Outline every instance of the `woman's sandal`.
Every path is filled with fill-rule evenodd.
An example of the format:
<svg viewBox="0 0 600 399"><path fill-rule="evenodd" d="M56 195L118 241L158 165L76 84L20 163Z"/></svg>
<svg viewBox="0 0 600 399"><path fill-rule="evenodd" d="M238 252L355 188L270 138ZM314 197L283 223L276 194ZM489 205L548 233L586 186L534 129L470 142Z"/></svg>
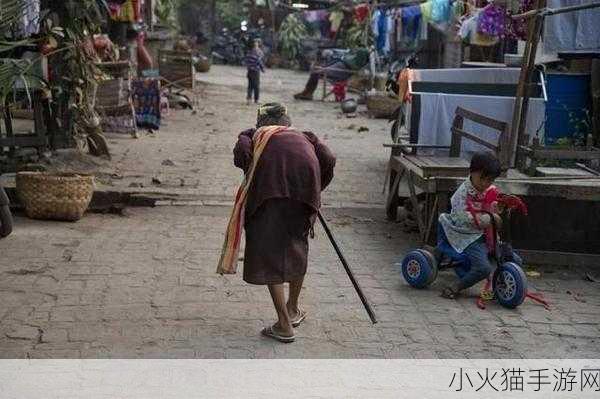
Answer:
<svg viewBox="0 0 600 399"><path fill-rule="evenodd" d="M291 320L291 323L294 328L298 327L306 318L307 316L307 312L303 310L299 310L299 313L297 318L293 320Z"/></svg>
<svg viewBox="0 0 600 399"><path fill-rule="evenodd" d="M456 299L457 293L458 292L454 291L451 287L446 287L442 290L441 295L442 297L448 299Z"/></svg>
<svg viewBox="0 0 600 399"><path fill-rule="evenodd" d="M283 343L291 343L295 341L295 335L289 336L283 336L276 332L273 325L272 327L267 327L262 330L261 333L264 336L275 339L276 340Z"/></svg>

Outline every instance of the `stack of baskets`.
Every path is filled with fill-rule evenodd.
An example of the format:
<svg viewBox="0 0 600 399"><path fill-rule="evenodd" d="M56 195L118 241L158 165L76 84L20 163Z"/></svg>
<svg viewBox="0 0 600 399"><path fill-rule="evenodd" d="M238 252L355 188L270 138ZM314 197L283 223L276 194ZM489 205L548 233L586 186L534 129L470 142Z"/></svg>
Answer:
<svg viewBox="0 0 600 399"><path fill-rule="evenodd" d="M77 221L83 216L92 198L94 187L94 178L90 175L67 173L29 172L18 172L16 178L16 184L17 192L24 206L28 217L36 219L46 219L72 221Z"/></svg>
<svg viewBox="0 0 600 399"><path fill-rule="evenodd" d="M378 92L374 91L367 94L367 108L371 116L375 118L387 118L391 117L394 112L401 106L401 101L396 97L392 97L388 94L384 92Z"/></svg>

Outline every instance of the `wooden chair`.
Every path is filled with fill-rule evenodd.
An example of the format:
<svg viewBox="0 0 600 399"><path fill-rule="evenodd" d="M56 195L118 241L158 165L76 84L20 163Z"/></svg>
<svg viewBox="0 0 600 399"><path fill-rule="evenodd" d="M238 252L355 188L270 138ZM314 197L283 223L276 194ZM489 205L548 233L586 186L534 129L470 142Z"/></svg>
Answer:
<svg viewBox="0 0 600 399"><path fill-rule="evenodd" d="M311 73L317 73L321 75L322 85L322 92L321 101L326 101L330 96L334 94L332 89L328 89L328 85L329 81L328 74L330 72L346 72L351 73L351 77L348 78L347 81L352 77L359 74L359 71L352 70L343 68L335 68L327 67L313 66L311 69Z"/></svg>
<svg viewBox="0 0 600 399"><path fill-rule="evenodd" d="M49 127L48 118L50 118L50 109L47 101L43 101L39 92L35 91L33 97L33 109L34 133L15 132L13 128L13 116L10 104L7 101L4 107L0 107L0 119L4 121L4 133L0 127L0 158L7 157L7 170L14 170L18 161L16 158L18 149L29 148L35 149L39 156L50 144L50 134L56 132L49 132ZM0 165L0 170L3 169Z"/></svg>
<svg viewBox="0 0 600 399"><path fill-rule="evenodd" d="M507 169L510 158L508 143L508 124L476 113L457 106L452 129L451 146L427 145L404 142L383 145L392 149L388 169L390 173L390 184L386 208L388 219L395 220L397 216L397 209L403 201L398 195L398 191L401 181L405 176L408 188L410 204L423 241L428 240L437 215L447 209L449 199L447 193L438 193L436 189L436 177L468 177L470 161L461 157L461 149L463 140L468 140L476 143L494 152L499 158L503 167ZM498 139L497 143L490 142L464 129L464 123L465 119L493 129L498 132ZM418 149L441 150L449 150L449 156L418 155ZM421 211L417 189L421 190L425 199L425 208Z"/></svg>

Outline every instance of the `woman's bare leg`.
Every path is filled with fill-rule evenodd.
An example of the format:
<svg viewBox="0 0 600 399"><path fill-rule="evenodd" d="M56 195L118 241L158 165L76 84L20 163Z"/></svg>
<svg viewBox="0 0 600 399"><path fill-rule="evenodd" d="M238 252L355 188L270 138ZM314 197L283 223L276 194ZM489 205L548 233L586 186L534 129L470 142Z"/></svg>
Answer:
<svg viewBox="0 0 600 399"><path fill-rule="evenodd" d="M284 285L282 284L275 284L273 285L268 285L268 288L273 301L278 318L278 322L274 326L281 335L286 336L294 336L294 331L290 320L290 316L286 305Z"/></svg>
<svg viewBox="0 0 600 399"><path fill-rule="evenodd" d="M297 318L299 314L299 308L298 303L303 283L304 277L301 277L300 279L293 281L289 283L289 298L287 304L287 310L290 318L293 320Z"/></svg>

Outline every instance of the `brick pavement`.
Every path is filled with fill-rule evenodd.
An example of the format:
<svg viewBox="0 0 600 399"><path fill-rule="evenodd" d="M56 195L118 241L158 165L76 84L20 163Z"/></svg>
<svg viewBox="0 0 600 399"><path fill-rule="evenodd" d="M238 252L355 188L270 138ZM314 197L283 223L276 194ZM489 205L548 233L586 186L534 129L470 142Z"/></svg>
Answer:
<svg viewBox="0 0 600 399"><path fill-rule="evenodd" d="M312 244L309 271L302 298L310 317L297 331L298 341L286 346L261 337L257 333L275 317L266 288L245 285L239 276L220 277L214 273L229 210L226 206L181 206L127 209L126 216L90 214L77 223L40 222L17 217L14 234L0 242L0 357L34 358L159 357L275 358L281 357L354 358L360 357L439 358L466 357L599 357L600 284L582 281L583 269L540 268L542 276L530 281L555 304L551 312L529 301L513 312L492 304L486 311L477 310L471 297L449 302L439 297L439 287L449 275L444 272L430 290L415 290L408 287L393 264L414 243L398 224L385 221L381 191L387 155L380 146L387 140L386 121L338 118L335 104L294 103L291 111L299 126L312 126L335 151L339 160L334 183L325 194L326 213L345 253L376 310L380 323L372 326L322 231ZM158 135L144 135L138 140L111 135L112 163L100 165L101 188L132 190L131 183L142 182L137 191L161 191L211 199L215 205L230 199L241 173L231 166L231 149L237 132L250 123L256 109L243 107L243 70L220 68L204 78L212 83L206 89L198 115L176 110ZM306 76L285 71L270 71L265 89L267 100L283 100L302 84ZM164 183L152 186L151 177L157 177ZM359 133L357 127L365 125L371 131ZM174 165L161 165L166 158ZM106 178L115 172L120 178Z"/></svg>
<svg viewBox="0 0 600 399"><path fill-rule="evenodd" d="M286 346L261 337L257 333L275 317L266 288L246 285L239 275L222 277L214 273L228 211L224 206L133 208L124 216L88 215L75 225L17 219L17 233L0 242L2 253L0 283L0 356L24 358L171 357L232 358L313 357L317 358L442 357L599 357L599 321L600 297L597 284L581 281L582 270L540 268L543 277L532 281L555 304L551 312L529 301L513 312L491 303L486 311L478 310L470 297L450 302L439 297L439 288L449 274L442 273L438 282L429 290L414 290L407 286L393 265L395 258L412 244L397 224L386 223L379 209L329 209L325 211L346 254L381 321L372 327L334 252L320 228L312 245L308 278L301 298L310 316L297 331L298 341Z"/></svg>

